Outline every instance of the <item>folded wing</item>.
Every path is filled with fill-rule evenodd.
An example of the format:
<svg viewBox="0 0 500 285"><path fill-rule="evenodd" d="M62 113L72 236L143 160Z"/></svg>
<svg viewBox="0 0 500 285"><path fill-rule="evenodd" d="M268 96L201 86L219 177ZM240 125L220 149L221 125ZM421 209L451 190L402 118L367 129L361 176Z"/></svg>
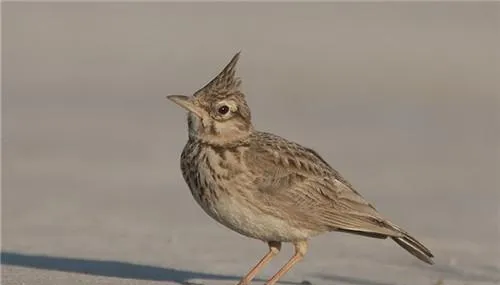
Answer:
<svg viewBox="0 0 500 285"><path fill-rule="evenodd" d="M293 202L296 206L295 208L332 230L338 230L394 236L401 236L400 232L389 225L377 212L374 207L370 204L337 172L331 167L314 151L271 134L259 135L260 140L256 143L251 145L252 150L247 153L253 157L246 156L246 163L252 172L256 174L254 183L261 194L269 196L267 200L276 203Z"/></svg>

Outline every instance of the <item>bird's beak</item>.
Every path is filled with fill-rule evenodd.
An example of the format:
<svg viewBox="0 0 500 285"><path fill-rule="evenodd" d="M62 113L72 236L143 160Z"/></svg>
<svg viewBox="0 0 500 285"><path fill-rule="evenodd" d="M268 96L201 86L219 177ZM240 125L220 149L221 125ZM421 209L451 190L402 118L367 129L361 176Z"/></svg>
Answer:
<svg viewBox="0 0 500 285"><path fill-rule="evenodd" d="M193 102L192 97L185 96L181 95L168 95L167 98L190 112L194 113L196 115L201 118L202 116L201 110L199 106L196 106Z"/></svg>

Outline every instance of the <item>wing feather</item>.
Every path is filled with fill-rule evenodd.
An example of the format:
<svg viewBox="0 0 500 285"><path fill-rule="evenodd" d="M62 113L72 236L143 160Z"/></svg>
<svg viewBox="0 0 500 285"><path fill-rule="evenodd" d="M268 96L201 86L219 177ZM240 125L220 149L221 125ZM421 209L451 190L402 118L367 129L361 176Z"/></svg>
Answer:
<svg viewBox="0 0 500 285"><path fill-rule="evenodd" d="M282 203L291 201L296 205L296 209L317 222L333 230L340 230L364 233L370 233L398 237L402 235L399 231L391 226L381 217L373 206L369 203L354 189L352 185L337 172L314 151L271 134L261 133L255 143L250 145L251 149L245 157L247 166L256 177L254 183L261 194L269 197L268 201L274 201L274 203Z"/></svg>

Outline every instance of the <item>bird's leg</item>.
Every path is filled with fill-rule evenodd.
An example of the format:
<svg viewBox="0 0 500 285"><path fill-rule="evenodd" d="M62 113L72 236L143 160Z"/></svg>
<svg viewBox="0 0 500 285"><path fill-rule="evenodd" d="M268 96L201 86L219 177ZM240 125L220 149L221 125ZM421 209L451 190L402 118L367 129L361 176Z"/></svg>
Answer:
<svg viewBox="0 0 500 285"><path fill-rule="evenodd" d="M268 242L269 250L269 252L250 270L241 280L238 284L239 285L249 285L251 281L256 275L272 258L278 254L281 248L281 242L280 242L270 241L272 242Z"/></svg>
<svg viewBox="0 0 500 285"><path fill-rule="evenodd" d="M273 285L285 274L298 262L303 259L307 251L307 247L308 247L307 241L303 241L295 242L294 244L295 250L295 254L272 278L267 281L266 285Z"/></svg>

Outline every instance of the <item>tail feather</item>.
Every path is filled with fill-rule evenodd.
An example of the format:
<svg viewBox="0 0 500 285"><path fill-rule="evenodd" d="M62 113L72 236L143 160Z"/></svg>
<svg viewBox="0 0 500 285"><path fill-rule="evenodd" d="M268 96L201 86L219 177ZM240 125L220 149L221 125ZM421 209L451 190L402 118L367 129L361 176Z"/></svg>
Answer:
<svg viewBox="0 0 500 285"><path fill-rule="evenodd" d="M413 237L409 236L399 237L392 237L392 238L395 242L406 250L413 255L422 261L432 265L435 262L430 258L434 257L430 250L414 239Z"/></svg>
<svg viewBox="0 0 500 285"><path fill-rule="evenodd" d="M391 227L399 231L403 235L399 237L395 236L391 237L396 243L413 255L422 261L432 265L434 262L432 259L434 256L429 249L417 240L402 229L395 225L390 222Z"/></svg>
<svg viewBox="0 0 500 285"><path fill-rule="evenodd" d="M344 227L345 228L336 228L333 230L374 238L384 239L388 237L392 238L396 243L420 260L431 265L435 263L432 259L434 256L429 249L417 240L404 230L396 225L386 220L380 220L377 226L382 229L376 228L376 232L372 226L370 229L362 228L358 228L356 229Z"/></svg>

